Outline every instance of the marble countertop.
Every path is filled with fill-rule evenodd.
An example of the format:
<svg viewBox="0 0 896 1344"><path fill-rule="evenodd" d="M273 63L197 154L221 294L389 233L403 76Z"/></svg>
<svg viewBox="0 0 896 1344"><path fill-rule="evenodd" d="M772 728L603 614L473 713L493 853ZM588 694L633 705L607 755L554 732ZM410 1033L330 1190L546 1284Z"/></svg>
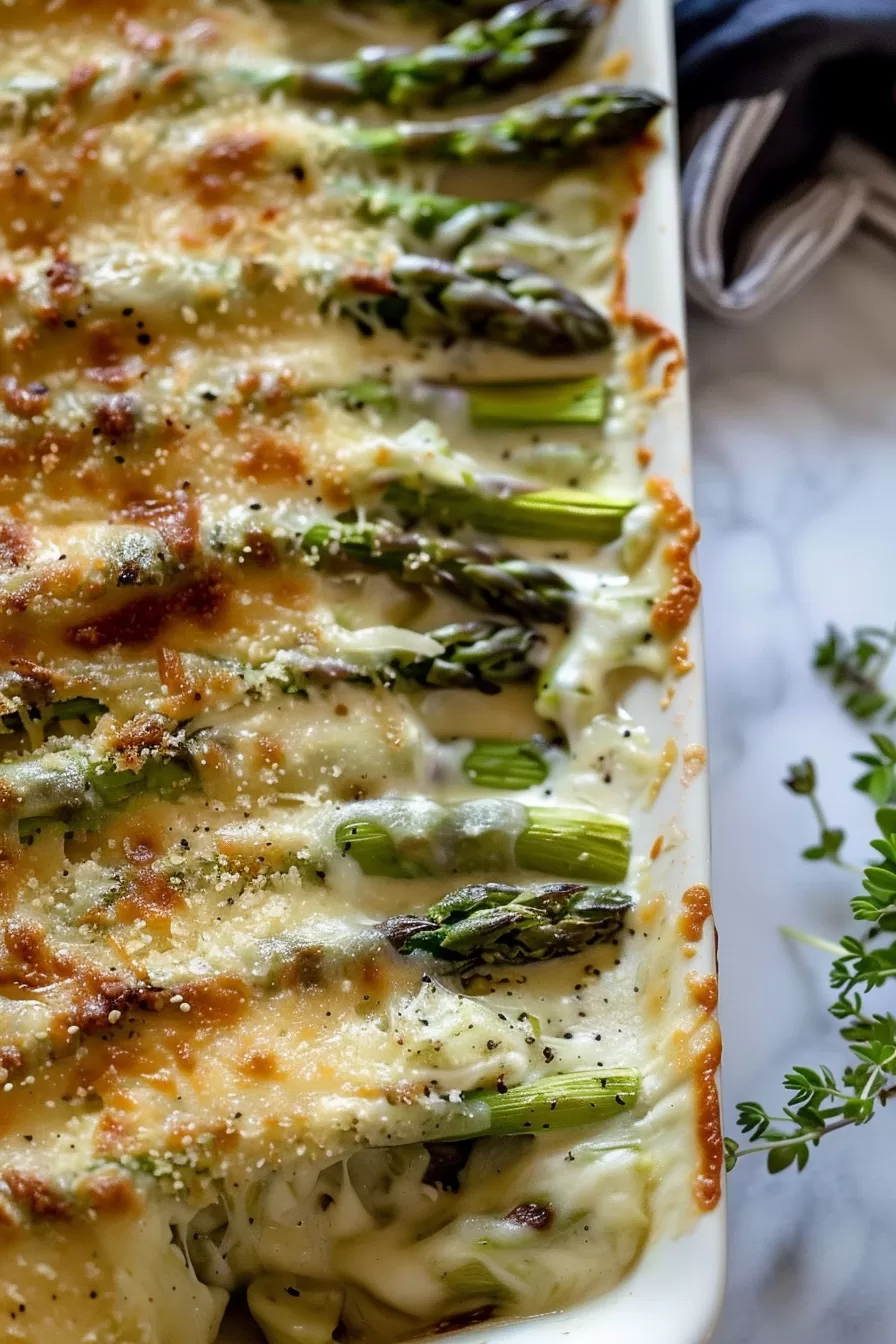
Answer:
<svg viewBox="0 0 896 1344"><path fill-rule="evenodd" d="M855 881L829 864L808 864L798 854L815 837L809 809L779 784L788 764L810 753L818 762L823 800L833 823L849 829L848 857L861 862L870 832L868 804L850 790L852 753L864 740L810 668L811 647L828 622L887 624L896 620L896 272L892 253L868 238L852 242L803 292L751 328L726 328L692 313L690 331L698 512L704 529L699 562L705 590L715 912L719 929L726 1130L734 1133L734 1102L756 1098L773 1110L781 1103L781 1074L792 1065L841 1061L845 1052L828 1013L827 955L780 937L777 926L788 924L835 939L846 930ZM807 1170L769 1177L760 1158L742 1162L729 1180L730 1290L715 1344L884 1344L893 1337L892 1225L896 1200L895 1107L864 1129L834 1135L813 1153Z"/></svg>

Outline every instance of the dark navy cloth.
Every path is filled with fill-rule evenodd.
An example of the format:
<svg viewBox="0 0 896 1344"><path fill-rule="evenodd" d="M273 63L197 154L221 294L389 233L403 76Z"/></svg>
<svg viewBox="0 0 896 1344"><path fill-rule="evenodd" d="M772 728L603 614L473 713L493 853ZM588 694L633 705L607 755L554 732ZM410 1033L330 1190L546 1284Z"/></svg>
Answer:
<svg viewBox="0 0 896 1344"><path fill-rule="evenodd" d="M896 0L676 0L675 12L681 107L684 118L700 107L782 89L800 91L801 115L817 121L815 137L820 143L837 127L856 132L891 152L896 146L896 104L892 95L896 70Z"/></svg>
<svg viewBox="0 0 896 1344"><path fill-rule="evenodd" d="M744 171L727 208L722 230L724 255L730 265L755 220L813 175L841 131L896 160L896 0L675 0L680 114L687 142L687 129L700 109L784 91L788 97L778 120Z"/></svg>

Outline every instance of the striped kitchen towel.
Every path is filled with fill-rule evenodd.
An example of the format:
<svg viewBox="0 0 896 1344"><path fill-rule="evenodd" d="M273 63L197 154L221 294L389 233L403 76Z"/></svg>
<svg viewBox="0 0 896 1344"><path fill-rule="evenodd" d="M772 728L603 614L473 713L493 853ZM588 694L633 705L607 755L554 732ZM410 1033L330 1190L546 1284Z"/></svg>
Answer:
<svg viewBox="0 0 896 1344"><path fill-rule="evenodd" d="M896 245L896 0L677 0L675 7L682 130L684 241L688 288L693 300L717 316L732 321L755 319L800 286L855 228L869 229Z"/></svg>

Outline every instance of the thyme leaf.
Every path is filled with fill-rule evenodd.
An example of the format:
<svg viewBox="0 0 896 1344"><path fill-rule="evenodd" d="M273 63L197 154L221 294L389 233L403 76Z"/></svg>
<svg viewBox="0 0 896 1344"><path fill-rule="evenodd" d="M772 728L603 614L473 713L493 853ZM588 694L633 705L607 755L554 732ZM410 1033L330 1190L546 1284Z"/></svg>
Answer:
<svg viewBox="0 0 896 1344"><path fill-rule="evenodd" d="M737 1125L742 1137L725 1140L727 1170L731 1170L743 1156L764 1153L769 1172L803 1168L822 1139L839 1130L868 1123L896 1094L896 1015L872 1011L865 999L896 976L896 740L876 730L870 734L869 749L853 757L866 768L852 786L875 802L875 833L869 845L875 854L860 871L862 890L850 903L856 930L836 944L788 929L786 933L832 954L829 980L836 997L829 1008L850 1051L850 1061L838 1075L829 1066L796 1066L782 1079L786 1100L779 1114L770 1114L760 1102L746 1101L737 1106ZM896 700L880 684L896 648L896 633L869 626L854 631L851 641L831 626L824 641L816 646L813 664L828 675L847 712L860 721L896 722ZM841 855L846 833L828 822L818 797L818 773L813 760L806 758L790 767L783 783L794 794L807 798L818 826L818 841L802 852L809 861L829 861L849 870Z"/></svg>

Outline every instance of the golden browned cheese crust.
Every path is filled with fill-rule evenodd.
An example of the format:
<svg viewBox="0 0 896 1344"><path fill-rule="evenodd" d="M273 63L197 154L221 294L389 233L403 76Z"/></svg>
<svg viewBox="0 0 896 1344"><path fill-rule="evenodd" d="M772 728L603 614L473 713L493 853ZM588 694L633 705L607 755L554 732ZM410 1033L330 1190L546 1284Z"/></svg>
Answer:
<svg viewBox="0 0 896 1344"><path fill-rule="evenodd" d="M19 1344L213 1344L222 1321L247 1340L399 1340L433 1327L548 1310L614 1286L663 1226L656 1190L684 1170L694 1197L674 1229L718 1200L720 1169L714 981L694 977L671 1013L669 991L711 914L702 887L686 892L681 915L652 892L646 854L602 869L587 853L521 860L542 808L597 820L618 837L661 785L659 749L621 706L635 680L672 681L691 667L683 637L700 593L690 562L699 529L668 481L644 478L649 414L680 368L675 339L625 312L623 251L650 158L648 140L553 166L381 164L350 149L359 126L391 127L396 112L369 104L331 109L257 82L275 63L341 61L368 43L418 48L456 26L449 6L220 0L7 0L0 12L0 1337ZM517 261L552 277L613 323L610 345L550 358L525 342L402 328L382 307L409 252L465 269ZM470 883L546 884L582 873L593 886L623 890L635 913L565 954L441 961L382 932ZM631 1068L640 1076L640 1098L598 1127L467 1141L460 1156L438 1138L486 1114L474 1096L563 1074ZM525 202L526 209L456 245L369 201L375 189ZM483 523L482 502L540 495L608 500L616 531L538 531L538 522ZM516 417L506 407L544 384L601 399L602 413ZM514 631L516 658L464 664L444 630L475 621L490 640ZM478 775L467 761L480 743L526 746L524 782ZM555 92L596 77L608 38L598 23L589 39L544 87ZM451 117L499 109L546 91L528 85L506 98L408 115ZM387 862L367 867L357 819L387 828ZM414 831L420 803L447 810L439 847ZM374 542L332 539L353 526L382 528ZM413 498L448 501L455 514L413 512ZM553 607L530 597L548 569ZM475 408L498 388L504 416ZM524 599L506 597L525 562ZM486 860L470 838L495 831Z"/></svg>

